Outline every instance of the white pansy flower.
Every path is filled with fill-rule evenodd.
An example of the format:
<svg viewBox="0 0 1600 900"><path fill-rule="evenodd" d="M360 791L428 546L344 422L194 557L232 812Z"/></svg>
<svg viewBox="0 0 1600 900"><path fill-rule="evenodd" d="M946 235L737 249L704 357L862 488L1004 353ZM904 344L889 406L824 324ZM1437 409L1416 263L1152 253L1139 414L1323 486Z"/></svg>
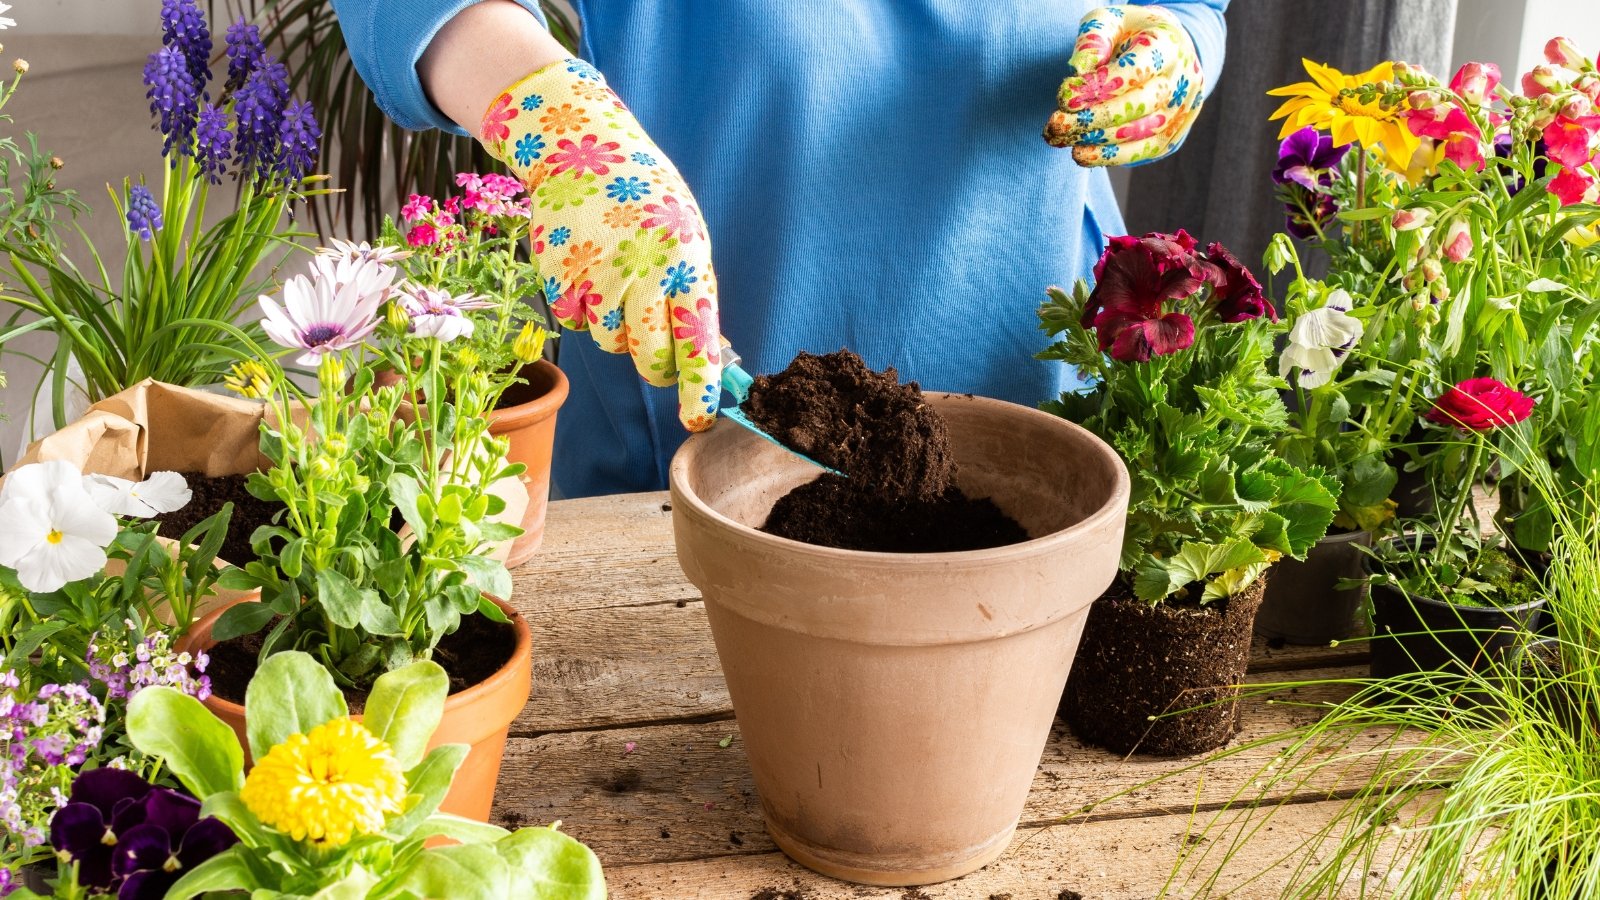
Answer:
<svg viewBox="0 0 1600 900"><path fill-rule="evenodd" d="M0 15L0 29L15 27L16 23L13 19ZM0 14L7 12L11 9L11 5L4 2L0 2Z"/></svg>
<svg viewBox="0 0 1600 900"><path fill-rule="evenodd" d="M93 474L84 477L84 486L98 506L112 514L148 518L182 508L191 500L192 493L182 475L175 472L164 471L152 473L143 481L137 482L113 476Z"/></svg>
<svg viewBox="0 0 1600 900"><path fill-rule="evenodd" d="M1363 326L1360 320L1347 314L1353 305L1350 295L1341 288L1331 293L1323 307L1304 313L1295 320L1288 337L1288 343L1280 357L1279 374L1286 378L1293 369L1300 369L1298 383L1302 388L1312 389L1328 384L1347 352L1363 334Z"/></svg>
<svg viewBox="0 0 1600 900"><path fill-rule="evenodd" d="M82 473L69 463L59 461L26 465L10 474L0 495L0 564L14 569L22 586L29 591L49 592L102 571L107 561L105 549L115 539L118 528L115 517L98 506L85 489Z"/></svg>

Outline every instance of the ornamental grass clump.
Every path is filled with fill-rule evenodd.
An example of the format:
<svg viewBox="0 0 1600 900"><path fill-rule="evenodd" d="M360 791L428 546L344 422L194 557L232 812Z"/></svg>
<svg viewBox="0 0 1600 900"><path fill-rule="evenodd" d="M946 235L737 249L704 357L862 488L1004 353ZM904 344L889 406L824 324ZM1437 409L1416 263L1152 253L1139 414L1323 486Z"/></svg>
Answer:
<svg viewBox="0 0 1600 900"><path fill-rule="evenodd" d="M306 234L292 225L292 205L323 190L312 188L321 132L311 107L290 97L286 67L264 51L255 27L241 23L229 29L225 40L230 79L214 97L209 66L213 44L207 21L194 0L162 0L162 47L151 54L142 74L165 160L160 187L126 181L110 194L115 213L128 223L123 264L113 266L74 224L91 264L82 267L60 252L60 241L44 234L60 223L56 212L84 210L74 197L55 201L48 192L0 209L0 258L11 268L0 301L14 311L0 328L0 348L30 331L45 330L58 339L52 359L34 394L49 388L55 427L66 425L69 387L96 402L148 378L179 385L216 383L259 337L259 326L247 322L251 300L273 282L262 267ZM207 208L218 206L212 191L226 178L235 183L226 189L226 214L210 225L204 221Z"/></svg>
<svg viewBox="0 0 1600 900"><path fill-rule="evenodd" d="M469 337L502 308L500 302L408 279L400 268L406 250L342 243L320 252L307 273L287 279L281 301L262 296L264 330L302 365L316 367L317 394L309 397L271 358L250 359L236 366L229 383L247 396L264 399L273 412L262 420L261 448L270 465L247 479L252 495L284 505L282 518L250 536L258 559L223 576L225 587L261 590L261 599L232 606L216 622L210 635L218 641L263 631L260 660L292 648L315 654L344 688L363 688L384 672L432 656L440 640L458 629L463 617L482 614L501 624L508 620L489 596L506 597L512 584L504 562L489 553L522 530L500 519L510 497L526 496L516 478L523 466L506 462L507 441L490 433L489 413L516 377L514 372L488 368ZM513 358L529 363L539 348L524 349L513 341Z"/></svg>
<svg viewBox="0 0 1600 900"><path fill-rule="evenodd" d="M1241 593L1281 556L1301 558L1324 533L1334 514L1336 483L1318 467L1297 467L1276 454L1272 446L1287 422L1279 391L1284 383L1268 371L1277 314L1253 276L1218 243L1201 250L1191 236L1179 233L1116 237L1095 267L1095 288L1080 281L1071 294L1053 288L1040 314L1045 332L1065 336L1040 355L1074 365L1091 386L1083 393L1066 393L1045 408L1086 427L1118 449L1134 481L1119 580L1131 595L1149 602L1180 600L1202 604Z"/></svg>

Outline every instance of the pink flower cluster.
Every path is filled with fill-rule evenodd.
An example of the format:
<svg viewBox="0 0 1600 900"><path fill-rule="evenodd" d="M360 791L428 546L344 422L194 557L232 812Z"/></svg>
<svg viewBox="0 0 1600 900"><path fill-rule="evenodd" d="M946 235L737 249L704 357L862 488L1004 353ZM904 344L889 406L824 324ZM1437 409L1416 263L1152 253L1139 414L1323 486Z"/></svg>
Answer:
<svg viewBox="0 0 1600 900"><path fill-rule="evenodd" d="M425 195L412 193L401 209L402 225L408 245L415 248L431 248L437 253L448 252L467 238L470 228L491 235L498 233L501 221L510 218L528 218L531 208L531 198L526 196L523 185L515 179L505 175L462 172L455 176L456 183L462 190L461 194L447 197L441 202Z"/></svg>

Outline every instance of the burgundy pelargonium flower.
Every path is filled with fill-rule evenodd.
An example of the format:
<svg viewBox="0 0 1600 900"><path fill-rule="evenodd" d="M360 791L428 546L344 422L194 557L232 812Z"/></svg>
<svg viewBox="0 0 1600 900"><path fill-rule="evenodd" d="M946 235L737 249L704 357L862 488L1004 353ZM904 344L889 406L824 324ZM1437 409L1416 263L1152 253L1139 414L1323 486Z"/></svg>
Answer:
<svg viewBox="0 0 1600 900"><path fill-rule="evenodd" d="M1431 409L1423 415L1425 419L1439 425L1480 432L1484 432L1525 421L1530 415L1536 403L1533 399L1491 377L1481 377L1460 382L1435 401Z"/></svg>
<svg viewBox="0 0 1600 900"><path fill-rule="evenodd" d="M1146 362L1152 357L1175 353L1193 345L1194 325L1188 315L1163 309L1167 301L1191 296L1216 277L1214 268L1195 252L1195 239L1181 230L1175 234L1153 233L1141 237L1125 236L1113 237L1094 269L1096 284L1083 314L1082 326L1095 329L1099 348L1117 360L1127 362Z"/></svg>
<svg viewBox="0 0 1600 900"><path fill-rule="evenodd" d="M97 893L115 893L119 900L158 900L188 870L238 842L236 835L215 817L199 818L200 802L170 789L153 786L136 774L122 769L100 768L81 773L73 783L69 800L51 819L50 841L53 849L67 860L77 864L77 885Z"/></svg>
<svg viewBox="0 0 1600 900"><path fill-rule="evenodd" d="M1275 323L1278 319L1276 310L1266 297L1258 280L1237 258L1220 243L1212 242L1206 247L1206 255L1221 276L1212 281L1215 307L1220 320L1226 323L1234 323L1265 316Z"/></svg>

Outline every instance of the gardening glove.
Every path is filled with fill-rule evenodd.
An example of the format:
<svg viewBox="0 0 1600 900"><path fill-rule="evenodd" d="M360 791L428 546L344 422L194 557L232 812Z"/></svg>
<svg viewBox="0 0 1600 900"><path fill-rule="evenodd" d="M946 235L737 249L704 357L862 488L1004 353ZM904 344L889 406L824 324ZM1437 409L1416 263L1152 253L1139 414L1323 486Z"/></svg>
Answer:
<svg viewBox="0 0 1600 900"><path fill-rule="evenodd" d="M1132 165L1155 160L1178 148L1202 107L1203 75L1197 50L1184 25L1168 10L1151 6L1117 6L1095 8L1082 19L1068 74L1058 93L1058 111L1051 115L1043 135L1052 146L1072 148L1073 159L1082 166Z"/></svg>
<svg viewBox="0 0 1600 900"><path fill-rule="evenodd" d="M497 97L483 117L479 138L489 152L508 165L527 185L532 201L532 246L553 315L568 330L588 331L601 348L611 353L630 353L639 374L652 386L678 385L680 420L690 432L712 426L719 403L721 366L716 284L706 226L687 184L594 67L580 59L555 62L513 84Z"/></svg>

